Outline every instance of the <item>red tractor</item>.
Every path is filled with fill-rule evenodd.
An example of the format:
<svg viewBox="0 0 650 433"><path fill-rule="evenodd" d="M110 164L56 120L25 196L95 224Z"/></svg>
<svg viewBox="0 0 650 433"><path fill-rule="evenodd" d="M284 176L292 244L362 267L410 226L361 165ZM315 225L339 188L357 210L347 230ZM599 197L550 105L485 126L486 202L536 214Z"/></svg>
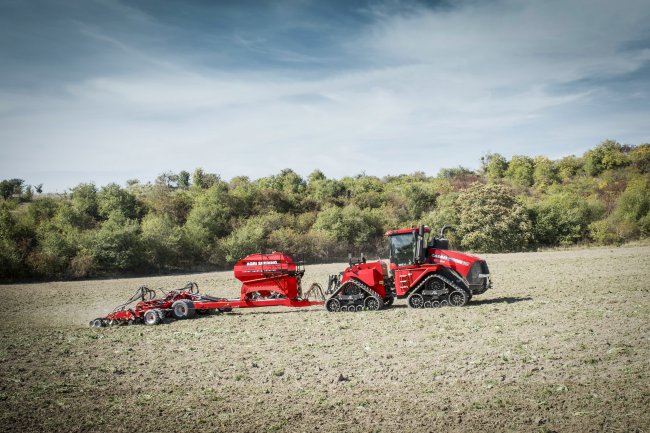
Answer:
<svg viewBox="0 0 650 433"><path fill-rule="evenodd" d="M387 278L388 272L386 264L380 261L367 263L363 255L358 259L349 258L349 266L344 272L330 276L326 294L332 295L326 302L326 309L332 312L347 311L378 310L386 306L390 306L394 300Z"/></svg>
<svg viewBox="0 0 650 433"><path fill-rule="evenodd" d="M478 257L456 251L449 250L449 241L444 238L444 231L450 227L445 225L440 231L439 236L428 241L430 230L426 225L411 229L392 230L385 233L389 241L390 275L384 262L367 263L363 256L357 260L350 259L349 267L339 275L330 276L327 293L332 295L326 302L327 311L359 311L363 309L378 309L392 304L394 298L407 298L408 305L412 308L451 306L465 306L474 295L483 293L491 287L491 283L487 263ZM383 301L377 305L372 299L379 299Z"/></svg>

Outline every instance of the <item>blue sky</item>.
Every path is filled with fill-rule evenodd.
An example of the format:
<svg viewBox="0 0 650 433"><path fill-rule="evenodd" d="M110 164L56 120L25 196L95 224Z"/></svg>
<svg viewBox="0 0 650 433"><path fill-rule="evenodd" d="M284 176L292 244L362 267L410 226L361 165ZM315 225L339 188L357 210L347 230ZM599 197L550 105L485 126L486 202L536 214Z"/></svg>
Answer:
<svg viewBox="0 0 650 433"><path fill-rule="evenodd" d="M554 158L580 153L608 138L634 145L650 140L650 1L540 1L314 1L117 1L113 0L43 1L0 0L0 178L20 177L32 184L44 183L46 191L61 192L81 182L122 183L133 178L151 182L161 172L202 168L228 179L239 174L256 178L291 168L304 175L317 168L332 178L365 173L379 176L420 171L435 175L441 168L461 165L476 168L483 153L546 155Z"/></svg>

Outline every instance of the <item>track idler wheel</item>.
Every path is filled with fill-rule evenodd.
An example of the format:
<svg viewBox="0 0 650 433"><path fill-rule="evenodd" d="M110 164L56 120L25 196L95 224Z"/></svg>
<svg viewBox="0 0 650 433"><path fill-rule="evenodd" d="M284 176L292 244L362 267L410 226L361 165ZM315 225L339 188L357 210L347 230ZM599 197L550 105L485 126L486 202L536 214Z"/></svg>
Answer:
<svg viewBox="0 0 650 433"><path fill-rule="evenodd" d="M178 300L172 304L172 314L175 319L180 320L192 318L196 315L196 310L192 301L186 300Z"/></svg>
<svg viewBox="0 0 650 433"><path fill-rule="evenodd" d="M411 308L423 308L424 306L424 301L423 296L417 293L416 294L412 294L408 299L408 306Z"/></svg>
<svg viewBox="0 0 650 433"><path fill-rule="evenodd" d="M159 325L162 321L162 315L160 310L156 309L152 309L145 312L143 320L144 324L148 326Z"/></svg>
<svg viewBox="0 0 650 433"><path fill-rule="evenodd" d="M466 305L469 301L469 297L467 293L461 290L455 290L448 295L448 302L450 306L454 307L458 307Z"/></svg>
<svg viewBox="0 0 650 433"><path fill-rule="evenodd" d="M328 312L337 312L341 310L341 306L339 300L335 298L331 298L326 302L325 306Z"/></svg>
<svg viewBox="0 0 650 433"><path fill-rule="evenodd" d="M383 302L379 299L373 296L369 296L371 297L367 297L364 301L364 306L367 310L371 311L375 311L380 309L383 305Z"/></svg>

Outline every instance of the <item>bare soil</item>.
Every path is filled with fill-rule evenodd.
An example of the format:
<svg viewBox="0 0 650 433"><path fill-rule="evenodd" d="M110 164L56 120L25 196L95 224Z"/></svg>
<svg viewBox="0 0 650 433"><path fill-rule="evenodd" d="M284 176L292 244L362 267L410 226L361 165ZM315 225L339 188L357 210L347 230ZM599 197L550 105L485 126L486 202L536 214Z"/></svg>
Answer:
<svg viewBox="0 0 650 433"><path fill-rule="evenodd" d="M88 328L88 321L108 312L142 285L172 289L194 280L205 293L237 297L239 285L230 272L145 278L0 286L3 301L0 322L0 431L98 431L102 432L205 431L474 431L650 432L650 246L485 256L493 275L494 289L474 298L467 307L411 310L400 300L390 310L332 314L317 306L305 309L252 309L147 327ZM327 275L344 269L341 265L309 265L303 283L326 282Z"/></svg>

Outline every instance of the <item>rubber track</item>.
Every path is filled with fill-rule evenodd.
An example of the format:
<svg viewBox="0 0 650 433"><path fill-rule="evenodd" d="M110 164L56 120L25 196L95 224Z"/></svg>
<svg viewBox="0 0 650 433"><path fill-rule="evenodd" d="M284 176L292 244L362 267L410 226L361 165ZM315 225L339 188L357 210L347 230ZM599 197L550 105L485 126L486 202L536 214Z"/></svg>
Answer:
<svg viewBox="0 0 650 433"><path fill-rule="evenodd" d="M410 306L410 297L418 293L427 282L433 278L439 279L449 286L453 289L450 293L454 291L464 291L468 296L471 294L466 291L447 278L439 274L434 274L421 281L407 298L407 302Z"/></svg>
<svg viewBox="0 0 650 433"><path fill-rule="evenodd" d="M347 283L352 283L368 294L370 297L374 297L379 303L380 309L384 308L383 307L383 301L379 294L368 286L356 280L352 279L342 283L338 290L335 291L330 298L330 299L336 296L340 292L342 291ZM364 299L364 305L365 303L365 297ZM356 312L356 309L353 311Z"/></svg>

